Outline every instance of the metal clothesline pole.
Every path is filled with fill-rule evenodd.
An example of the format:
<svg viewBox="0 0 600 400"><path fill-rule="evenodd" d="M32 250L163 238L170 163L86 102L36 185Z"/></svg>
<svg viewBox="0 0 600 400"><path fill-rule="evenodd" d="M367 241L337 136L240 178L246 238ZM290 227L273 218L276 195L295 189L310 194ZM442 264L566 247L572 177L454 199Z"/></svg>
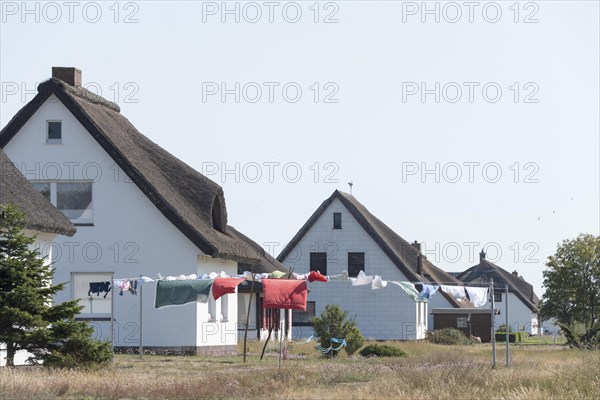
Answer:
<svg viewBox="0 0 600 400"><path fill-rule="evenodd" d="M140 279L137 286L139 287L139 309L140 331L140 339L139 349L140 359L143 359L143 289L144 283L142 278L142 274L140 274Z"/></svg>
<svg viewBox="0 0 600 400"><path fill-rule="evenodd" d="M113 294L111 294L111 347L112 359L111 359L114 363L114 296L113 296L114 292L114 274L111 274L111 285L109 289L113 292Z"/></svg>
<svg viewBox="0 0 600 400"><path fill-rule="evenodd" d="M505 290L505 315L506 337L506 367L510 366L509 365L509 317L508 296L508 285L507 283Z"/></svg>
<svg viewBox="0 0 600 400"><path fill-rule="evenodd" d="M494 291L494 287L493 278L491 278L490 281L491 303L491 324L492 346L492 368L496 368L496 348L495 325L495 306Z"/></svg>

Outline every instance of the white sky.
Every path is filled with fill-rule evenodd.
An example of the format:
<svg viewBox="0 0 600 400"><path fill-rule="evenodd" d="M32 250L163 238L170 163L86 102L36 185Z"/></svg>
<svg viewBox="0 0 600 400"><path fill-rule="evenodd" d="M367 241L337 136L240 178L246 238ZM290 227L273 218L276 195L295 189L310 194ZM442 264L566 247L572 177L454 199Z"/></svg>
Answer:
<svg viewBox="0 0 600 400"><path fill-rule="evenodd" d="M336 189L349 191L347 182L354 181L353 195L406 240L423 242L427 257L446 271L461 271L475 264L482 245L488 244L490 258L508 271L517 269L541 296L543 264L561 240L583 233L600 234L599 161L599 3L595 1L479 2L427 2L427 9L440 11L423 15L423 2L378 1L292 2L227 2L227 7L239 14L223 14L223 2L36 2L2 1L2 22L0 30L0 80L2 84L1 127L32 97L35 84L50 77L52 66L74 66L83 70L84 85L121 105L122 113L143 133L176 156L224 186L230 223L260 243L277 242L276 256L325 198ZM434 170L439 164L439 183L434 173L422 176L423 169ZM221 82L233 92L221 98ZM235 82L239 82L239 103L235 103ZM431 92L421 99L421 84ZM222 176L223 168L235 171L238 162L238 171ZM303 91L297 102L293 102L298 87ZM253 103L259 86L263 96ZM459 87L463 96L453 103Z"/></svg>

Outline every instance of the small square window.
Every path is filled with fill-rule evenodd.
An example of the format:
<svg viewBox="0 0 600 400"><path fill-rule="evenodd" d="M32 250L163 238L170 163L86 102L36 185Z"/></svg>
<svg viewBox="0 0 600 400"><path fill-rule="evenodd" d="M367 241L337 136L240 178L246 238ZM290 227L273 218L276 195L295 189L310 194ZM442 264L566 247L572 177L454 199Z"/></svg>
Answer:
<svg viewBox="0 0 600 400"><path fill-rule="evenodd" d="M46 197L49 202L51 201L51 195L50 190L51 187L49 182L32 182L32 186L38 191L45 197Z"/></svg>
<svg viewBox="0 0 600 400"><path fill-rule="evenodd" d="M502 293L494 293L494 302L502 302Z"/></svg>
<svg viewBox="0 0 600 400"><path fill-rule="evenodd" d="M335 212L337 213L333 213L333 229L342 229L342 215L343 214Z"/></svg>
<svg viewBox="0 0 600 400"><path fill-rule="evenodd" d="M47 143L62 143L62 122L60 121L48 121L47 124Z"/></svg>
<svg viewBox="0 0 600 400"><path fill-rule="evenodd" d="M84 224L91 224L93 221L92 198L92 182L59 182L57 185L57 202L56 207L68 218L74 222Z"/></svg>

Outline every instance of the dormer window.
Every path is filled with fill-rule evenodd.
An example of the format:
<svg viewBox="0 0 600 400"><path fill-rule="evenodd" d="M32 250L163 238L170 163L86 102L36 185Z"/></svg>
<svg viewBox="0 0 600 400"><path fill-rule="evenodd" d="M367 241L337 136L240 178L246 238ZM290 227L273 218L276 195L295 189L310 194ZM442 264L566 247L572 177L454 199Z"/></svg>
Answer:
<svg viewBox="0 0 600 400"><path fill-rule="evenodd" d="M342 214L338 212L334 212L333 215L333 229L342 229Z"/></svg>
<svg viewBox="0 0 600 400"><path fill-rule="evenodd" d="M47 143L51 143L55 144L58 143L62 143L62 121L47 121Z"/></svg>

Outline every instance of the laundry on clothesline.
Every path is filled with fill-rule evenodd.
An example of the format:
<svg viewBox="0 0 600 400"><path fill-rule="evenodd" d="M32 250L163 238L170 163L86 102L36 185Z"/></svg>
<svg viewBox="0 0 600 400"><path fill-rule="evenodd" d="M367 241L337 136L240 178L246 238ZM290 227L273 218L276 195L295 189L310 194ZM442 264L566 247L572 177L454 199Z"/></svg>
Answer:
<svg viewBox="0 0 600 400"><path fill-rule="evenodd" d="M294 309L304 311L306 311L307 297L307 291L308 287L305 280L281 279L263 279L262 282L264 294L263 305L264 308L273 308Z"/></svg>
<svg viewBox="0 0 600 400"><path fill-rule="evenodd" d="M165 280L158 280L156 287L156 291L155 308L173 305L180 305L195 301L199 301L204 303L208 302L210 292L213 281L211 280L173 280L169 281Z"/></svg>
<svg viewBox="0 0 600 400"><path fill-rule="evenodd" d="M413 301L418 302L428 302L428 299L420 296L420 292L416 289L415 284L410 282L404 281L391 281L389 282L398 286L406 292L406 293Z"/></svg>
<svg viewBox="0 0 600 400"><path fill-rule="evenodd" d="M419 296L424 299L429 299L433 295L439 290L439 285L421 284L422 287L419 293ZM418 285L415 285L417 288L418 290Z"/></svg>
<svg viewBox="0 0 600 400"><path fill-rule="evenodd" d="M465 286L456 286L444 285L440 285L440 289L446 293L452 296L457 300L460 301L465 301L466 299L466 293L464 287Z"/></svg>
<svg viewBox="0 0 600 400"><path fill-rule="evenodd" d="M352 286L360 286L373 284L372 283L375 277L371 276L367 276L364 271L361 270L357 275L355 278L349 278L351 282Z"/></svg>
<svg viewBox="0 0 600 400"><path fill-rule="evenodd" d="M109 281L106 281L102 282L91 282L89 283L89 287L88 296L91 296L93 294L97 294L98 297L101 293L105 293L103 297L106 298L111 289L111 282Z"/></svg>
<svg viewBox="0 0 600 400"><path fill-rule="evenodd" d="M314 271L313 269L308 275L308 281L311 282L319 281L320 282L327 282L328 280L328 278L320 273L319 271Z"/></svg>
<svg viewBox="0 0 600 400"><path fill-rule="evenodd" d="M212 287L212 292L214 300L218 300L222 296L226 294L234 294L238 285L245 280L242 278L226 278L216 277L213 282Z"/></svg>
<svg viewBox="0 0 600 400"><path fill-rule="evenodd" d="M487 303L488 299L488 287L472 287L466 286L465 289L469 298L469 301L476 307L481 307Z"/></svg>
<svg viewBox="0 0 600 400"><path fill-rule="evenodd" d="M123 293L129 291L132 295L137 295L138 279L114 279L113 282L113 287L114 289L118 289L120 290L119 295L123 296Z"/></svg>
<svg viewBox="0 0 600 400"><path fill-rule="evenodd" d="M328 276L328 280L330 280L347 281L349 278L348 272L347 271L343 271L341 274L333 275Z"/></svg>

